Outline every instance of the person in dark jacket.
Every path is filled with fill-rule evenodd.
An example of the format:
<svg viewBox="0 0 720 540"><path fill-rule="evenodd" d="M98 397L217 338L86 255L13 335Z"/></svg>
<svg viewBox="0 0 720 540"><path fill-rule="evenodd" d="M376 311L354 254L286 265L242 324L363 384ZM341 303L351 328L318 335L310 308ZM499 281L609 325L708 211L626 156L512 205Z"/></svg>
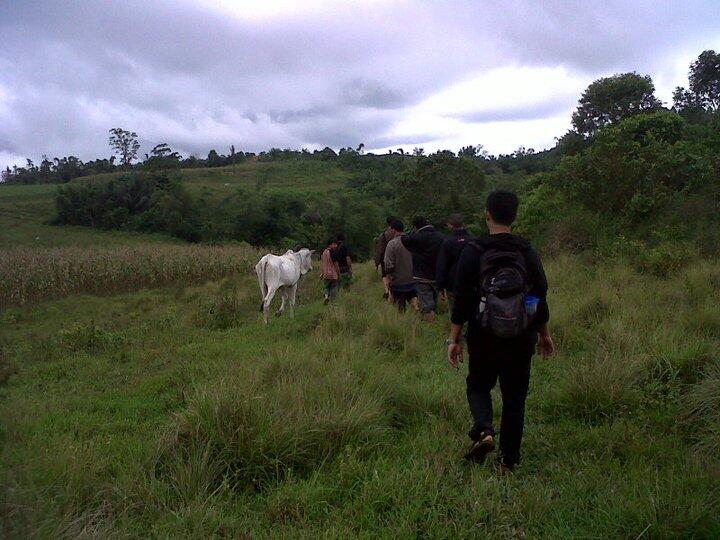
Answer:
<svg viewBox="0 0 720 540"><path fill-rule="evenodd" d="M435 318L435 312L437 308L438 292L435 275L438 255L444 236L431 225L426 218L419 216L413 219L414 232L401 237L402 244L412 253L413 267L413 276L417 282L417 294L420 305L421 313L425 314L429 322L433 322Z"/></svg>
<svg viewBox="0 0 720 540"><path fill-rule="evenodd" d="M471 239L469 232L464 227L464 222L462 214L456 213L451 215L448 221L448 227L451 232L451 236L445 239L441 246L437 262L436 273L436 280L438 288L441 292L445 291L449 303L450 311L452 311L454 296L454 287L457 263L463 249Z"/></svg>
<svg viewBox="0 0 720 540"><path fill-rule="evenodd" d="M546 357L551 356L555 349L548 327L547 281L539 256L526 240L511 233L511 226L516 216L519 202L515 193L499 190L488 195L486 217L490 234L470 244L462 252L457 267L455 289L456 296L451 318L451 332L447 342L449 363L456 368L462 360L461 330L467 322L466 338L469 356L469 366L466 382L467 398L474 422L469 434L473 442L466 458L473 461L481 461L494 447L495 436L491 390L499 379L503 403L500 434L500 456L501 472L511 471L520 462L520 448L524 425L525 404L529 386L531 358L536 347ZM478 317L480 301L480 266L482 254L488 249L519 252L524 259L527 271L528 294L538 298L537 311L526 331L514 338L500 338L481 326Z"/></svg>
<svg viewBox="0 0 720 540"><path fill-rule="evenodd" d="M337 249L337 255L341 276L340 281L343 288L349 287L352 283L352 257L353 257L351 249L348 245L344 234L341 233L336 235Z"/></svg>

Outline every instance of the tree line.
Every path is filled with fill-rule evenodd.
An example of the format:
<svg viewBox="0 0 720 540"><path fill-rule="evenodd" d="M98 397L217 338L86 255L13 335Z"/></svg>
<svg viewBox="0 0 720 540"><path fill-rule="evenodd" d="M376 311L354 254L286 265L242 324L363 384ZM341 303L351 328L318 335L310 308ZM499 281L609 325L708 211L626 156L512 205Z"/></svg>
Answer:
<svg viewBox="0 0 720 540"><path fill-rule="evenodd" d="M491 156L479 145L427 154L419 147L408 153L400 149L380 155L365 152L363 147L307 151L272 149L257 155L234 151L222 157L212 150L205 161L189 162L165 144L157 145L140 163L131 163L137 135L114 129L110 140L121 160L112 166L126 170L126 175L104 182L72 182L57 191L58 223L169 233L191 241L244 241L257 245L320 245L328 234L344 231L360 254L370 254L373 235L383 228L387 214L407 218L420 213L440 226L451 212L462 212L474 233L483 232L482 200L489 189L507 186L521 193L524 205L518 227L548 249L618 249L617 238L640 239L648 246L697 240L701 249L709 253L720 252L720 199L720 89L720 55L706 50L690 65L689 88L677 88L673 108L664 108L655 96L651 78L633 72L595 80L582 95L573 117L573 130L560 137L555 148L542 152L521 148L509 155ZM299 167L313 160L327 172L341 171L348 180L328 194L293 191L284 193L268 192L258 183L254 190L243 188L219 201L188 192L172 170L184 166L228 166L246 159L284 163ZM637 251L637 245L630 243L625 246Z"/></svg>

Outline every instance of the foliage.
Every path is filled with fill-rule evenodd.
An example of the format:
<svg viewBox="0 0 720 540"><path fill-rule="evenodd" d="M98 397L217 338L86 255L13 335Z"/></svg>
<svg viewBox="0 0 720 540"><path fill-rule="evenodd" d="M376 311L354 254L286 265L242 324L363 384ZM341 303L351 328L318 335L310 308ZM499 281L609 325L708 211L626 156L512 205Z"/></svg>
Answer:
<svg viewBox="0 0 720 540"><path fill-rule="evenodd" d="M720 55L712 50L706 50L701 53L697 59L690 65L689 76L689 90L683 87L677 87L673 95L674 109L689 121L697 123L707 122L712 114L720 109Z"/></svg>
<svg viewBox="0 0 720 540"><path fill-rule="evenodd" d="M132 161L136 158L140 145L137 139L137 133L124 130L120 128L113 128L109 130L110 135L109 140L109 144L112 150L119 156L121 164L127 171Z"/></svg>
<svg viewBox="0 0 720 540"><path fill-rule="evenodd" d="M452 212L463 212L469 218L483 206L480 199L484 185L484 174L474 159L465 157L457 158L449 151L440 151L427 157L422 156L408 162L402 175L398 177L395 197L398 211L404 216L423 215L436 224L443 224Z"/></svg>
<svg viewBox="0 0 720 540"><path fill-rule="evenodd" d="M2 344L7 363L18 368L0 390L3 443L0 447L0 530L3 537L241 537L245 535L297 537L621 537L717 537L718 381L716 352L720 344L720 320L716 305L720 276L717 261L695 261L682 273L661 281L616 261L591 268L580 255L546 260L558 356L550 361L534 360L521 465L514 475L499 477L493 461L470 467L462 459L469 422L463 378L437 355L447 327L425 325L412 312L401 316L380 300L382 286L369 265L357 265L357 284L329 307L323 306L319 282L303 278L296 317L259 325L257 282L245 269L233 275L241 301L204 327L198 315L231 291L231 286L213 282L194 287L147 290L107 297L78 296L11 310L15 322L3 327Z"/></svg>
<svg viewBox="0 0 720 540"><path fill-rule="evenodd" d="M586 136L592 136L604 127L635 114L655 110L661 108L661 103L654 95L654 84L649 76L642 76L635 72L631 72L598 79L589 85L580 98L578 107L572 116L573 126L577 132Z"/></svg>

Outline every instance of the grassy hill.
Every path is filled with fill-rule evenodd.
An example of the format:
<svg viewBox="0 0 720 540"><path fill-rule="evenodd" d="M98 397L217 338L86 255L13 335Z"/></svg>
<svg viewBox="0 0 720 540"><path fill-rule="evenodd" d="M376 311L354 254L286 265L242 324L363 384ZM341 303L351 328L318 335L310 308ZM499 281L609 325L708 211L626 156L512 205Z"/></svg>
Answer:
<svg viewBox="0 0 720 540"><path fill-rule="evenodd" d="M359 265L357 283L332 306L322 306L319 280L312 274L303 279L296 317L260 324L258 286L251 268L259 252L249 247L188 246L164 237L42 225L51 216L53 186L0 186L1 252L5 269L4 295L22 285L38 293L21 306L6 304L0 313L0 527L5 537L370 537L706 537L720 536L720 440L718 351L720 347L720 263L700 259L662 280L620 262L592 262L580 255L547 259L553 327L560 353L552 360L534 360L522 467L512 476L499 476L491 463L472 467L463 461L469 417L464 395L464 373L449 369L445 357L446 314L432 327L410 313L401 316L381 301L381 286L369 265ZM183 171L188 185L217 197L237 185L254 185L267 174L265 189L325 190L343 181L343 175L324 163L298 172L294 163L254 164L233 169ZM197 262L213 258L213 273Z"/></svg>
<svg viewBox="0 0 720 540"><path fill-rule="evenodd" d="M208 199L217 200L229 195L241 188L256 191L318 195L342 187L349 177L348 173L340 169L335 163L322 161L289 161L265 162L249 161L230 167L180 169L175 172L192 193L204 195ZM0 248L14 246L26 246L93 245L99 237L104 238L100 243L121 244L153 241L149 236L126 233L91 231L83 227L53 227L46 224L52 219L54 211L54 197L59 184L36 184L32 185L0 185ZM78 178L70 183L98 182L120 177L124 173L108 173ZM164 235L153 235L155 241L175 241Z"/></svg>

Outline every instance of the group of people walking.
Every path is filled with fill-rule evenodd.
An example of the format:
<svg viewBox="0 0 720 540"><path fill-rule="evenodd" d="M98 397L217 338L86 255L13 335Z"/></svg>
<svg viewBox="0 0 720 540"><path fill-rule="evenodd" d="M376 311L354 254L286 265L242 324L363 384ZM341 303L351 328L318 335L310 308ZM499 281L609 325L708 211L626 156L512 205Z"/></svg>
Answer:
<svg viewBox="0 0 720 540"><path fill-rule="evenodd" d="M462 214L453 214L448 218L449 236L445 236L421 216L413 218L413 231L406 234L403 222L396 218L388 218L386 230L378 237L375 264L382 272L386 298L396 304L402 312L410 302L429 321L435 321L439 298L446 297L449 304L451 327L446 343L448 362L457 370L467 346L469 358L465 392L474 422L468 434L472 442L465 458L478 463L496 448L491 391L499 380L502 397L502 406L499 464L502 472L511 472L520 460L520 449L524 426L525 405L529 387L531 359L536 349L545 356L551 356L555 349L548 327L547 281L539 255L527 241L510 231L519 207L518 195L504 190L495 190L487 198L485 217L489 235L473 239L464 226Z"/></svg>
<svg viewBox="0 0 720 540"><path fill-rule="evenodd" d="M485 217L489 234L474 239L465 227L462 214L452 214L447 222L450 233L447 237L420 215L412 220L413 231L405 233L405 223L394 217L388 218L386 230L378 237L374 264L381 269L386 298L404 312L409 303L430 322L435 321L439 299L447 298L450 314L450 332L446 342L448 362L457 370L467 347L469 357L466 393L473 422L468 434L472 442L464 458L478 463L496 448L491 391L499 381L503 404L499 437L499 463L501 472L511 472L519 462L526 401L529 387L531 359L536 350L546 356L554 355L555 347L547 325L550 315L547 300L548 285L540 257L528 242L511 231L519 206L518 196L511 191L495 190L487 197ZM350 284L352 273L352 254L341 233L330 239L321 256L321 276L324 281L325 303L332 301L341 286Z"/></svg>

